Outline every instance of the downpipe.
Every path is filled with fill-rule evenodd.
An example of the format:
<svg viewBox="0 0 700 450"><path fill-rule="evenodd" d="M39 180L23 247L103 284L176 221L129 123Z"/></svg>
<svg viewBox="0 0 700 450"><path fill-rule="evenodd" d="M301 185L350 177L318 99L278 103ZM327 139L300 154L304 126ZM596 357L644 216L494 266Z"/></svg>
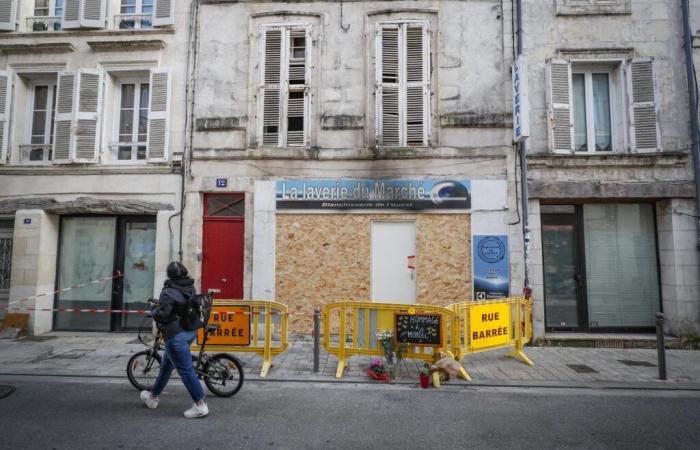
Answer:
<svg viewBox="0 0 700 450"><path fill-rule="evenodd" d="M698 109L695 85L694 67L692 41L692 34L690 26L689 0L682 0L682 9L684 33L684 46L688 87L688 95L689 99L692 140L691 151L693 159L694 174L696 191L696 250L700 250L700 149L699 140Z"/></svg>

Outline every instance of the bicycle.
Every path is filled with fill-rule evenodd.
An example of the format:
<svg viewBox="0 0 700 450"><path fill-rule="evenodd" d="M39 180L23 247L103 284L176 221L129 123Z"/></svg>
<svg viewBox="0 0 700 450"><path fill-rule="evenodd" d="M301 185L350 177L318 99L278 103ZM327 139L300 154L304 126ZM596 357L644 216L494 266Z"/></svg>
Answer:
<svg viewBox="0 0 700 450"><path fill-rule="evenodd" d="M211 356L204 351L208 337L212 333L220 328L220 324L208 324L210 314L206 313L205 332L197 355L192 355L193 365L198 378L203 379L208 389L217 396L228 397L235 395L242 387L244 380L244 374L240 360L233 355L226 353L218 353ZM160 352L164 350L163 335L160 326L152 346L143 340L142 332L147 323L150 329L150 314L148 314L139 328L138 333L138 340L148 348L136 353L129 360L127 364L127 376L131 384L138 390L151 390L154 385L159 372L162 359ZM208 306L207 311L211 309L211 294L207 294L206 299ZM158 304L152 298L149 303Z"/></svg>

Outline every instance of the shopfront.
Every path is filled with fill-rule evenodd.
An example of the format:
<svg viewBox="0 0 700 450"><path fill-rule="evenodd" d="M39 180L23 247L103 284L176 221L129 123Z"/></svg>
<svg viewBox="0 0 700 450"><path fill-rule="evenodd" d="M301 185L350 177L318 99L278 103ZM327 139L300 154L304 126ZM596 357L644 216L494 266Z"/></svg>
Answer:
<svg viewBox="0 0 700 450"><path fill-rule="evenodd" d="M651 331L654 324L654 313L661 311L659 265L654 203L587 203L562 205L540 205L544 278L545 327L547 331Z"/></svg>

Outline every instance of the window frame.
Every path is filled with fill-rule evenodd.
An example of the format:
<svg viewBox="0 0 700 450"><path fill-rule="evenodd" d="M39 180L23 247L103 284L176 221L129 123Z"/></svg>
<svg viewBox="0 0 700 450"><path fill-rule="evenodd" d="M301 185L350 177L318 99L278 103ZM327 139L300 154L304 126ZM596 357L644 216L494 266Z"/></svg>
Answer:
<svg viewBox="0 0 700 450"><path fill-rule="evenodd" d="M581 152L575 148L575 138L574 141L574 154L611 154L616 152L616 140L618 137L617 122L619 111L617 111L618 107L617 98L615 94L616 90L614 84L616 84L615 75L616 68L596 65L588 67L581 67L581 64L576 64L572 61L571 73L572 75L572 115L575 128L576 118L574 114L576 109L574 104L575 98L573 95L573 76L577 74L584 75L585 97L586 124L587 138L587 150ZM593 91L593 74L604 74L608 76L608 93L610 112L610 120L611 134L610 138L611 148L609 151L604 150L598 151L595 147L595 125Z"/></svg>
<svg viewBox="0 0 700 450"><path fill-rule="evenodd" d="M309 148L311 139L310 121L311 115L312 64L313 52L312 23L291 22L289 23L273 23L259 25L257 86L256 93L256 146L260 148L285 150ZM279 109L278 141L276 145L264 144L264 97L266 88L265 77L265 57L267 37L267 31L281 30L280 67L284 69L280 72L279 95L280 100ZM291 34L293 30L303 30L305 34L305 84L289 85L289 73ZM288 120L289 96L290 92L303 92L304 98L304 115L303 144L288 144Z"/></svg>
<svg viewBox="0 0 700 450"><path fill-rule="evenodd" d="M46 15L37 15L37 4L38 0L34 0L34 3L31 9L31 16L28 17L28 20L33 21L31 26L28 25L29 31L34 32L57 32L62 31L63 11L65 7L65 0L62 1L60 9L59 8L60 13L57 13L57 0L47 0L47 6L39 9L44 9L47 11ZM35 30L34 27L38 22L36 20L44 18L42 19L46 20L46 30Z"/></svg>
<svg viewBox="0 0 700 450"><path fill-rule="evenodd" d="M120 78L115 82L114 89L114 105L115 103L114 121L115 125L112 134L112 142L110 145L112 161L116 164L146 164L148 161L148 130L150 114L150 102L151 96L150 75L143 77L126 77ZM132 137L138 139L138 121L141 108L140 103L140 95L142 87L144 84L149 86L148 104L146 108L147 114L146 120L147 124L146 133L146 141L141 145L136 145L140 141L132 141L129 143L124 143L120 142L120 138L122 99L122 91L123 85L133 84L139 88L134 90L134 106L132 116ZM119 159L119 147L131 146L131 158L123 160ZM138 159L138 147L145 147L146 151L144 159ZM135 107L138 103L139 107Z"/></svg>
<svg viewBox="0 0 700 450"><path fill-rule="evenodd" d="M433 97L432 93L433 81L433 36L430 19L398 19L379 21L375 23L375 48L373 73L375 78L375 88L373 93L375 97L374 106L375 128L374 138L378 147L385 149L423 149L431 147L433 138L432 110ZM423 99L423 145L408 145L408 125L406 117L407 113L407 102L408 82L406 78L406 29L412 25L420 24L428 38L423 44L424 55L423 68L424 81L422 83L427 94ZM382 28L388 25L398 27L399 36L398 40L399 50L399 77L395 84L398 88L399 96L399 145L386 145L382 142L383 134L383 121L382 94L384 84L383 80L382 39ZM409 82L415 85L419 82Z"/></svg>
<svg viewBox="0 0 700 450"><path fill-rule="evenodd" d="M20 164L25 165L51 165L53 162L53 143L55 128L56 111L55 104L58 86L58 79L37 79L31 81L28 86L27 106L24 137L25 143L20 145ZM36 87L48 86L47 101L47 108L46 112L48 118L50 110L50 120L45 119L44 132L44 144L32 144L34 120L34 114L36 102ZM44 150L41 160L29 160L29 153L34 145L44 145ZM46 144L47 136L49 142ZM50 146L47 151L46 146Z"/></svg>
<svg viewBox="0 0 700 450"><path fill-rule="evenodd" d="M155 0L151 0L150 8L151 7L150 17L151 16L150 22L151 22L150 26L143 26L143 18L133 20L134 24L134 28L121 28L119 24L123 21L130 21L124 17L132 16L141 16L149 13L143 13L143 0L134 0L134 5L124 5L123 0L119 0L119 11L117 15L120 19L115 21L115 28L118 30L130 30L149 29L153 29L154 27L153 21L155 16L154 12L155 6ZM134 7L134 13L123 13L122 9L126 7Z"/></svg>

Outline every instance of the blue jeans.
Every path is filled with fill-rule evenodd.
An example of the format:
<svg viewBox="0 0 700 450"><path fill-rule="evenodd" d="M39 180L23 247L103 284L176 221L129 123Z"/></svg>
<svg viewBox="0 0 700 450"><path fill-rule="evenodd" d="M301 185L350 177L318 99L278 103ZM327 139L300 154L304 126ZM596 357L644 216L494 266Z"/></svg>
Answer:
<svg viewBox="0 0 700 450"><path fill-rule="evenodd" d="M155 383L151 391L152 396L156 396L160 395L167 384L174 368L176 369L184 385L195 402L202 400L204 397L204 393L192 364L191 353L189 347L196 337L196 331L184 331L165 341L165 350L161 364L160 371Z"/></svg>

